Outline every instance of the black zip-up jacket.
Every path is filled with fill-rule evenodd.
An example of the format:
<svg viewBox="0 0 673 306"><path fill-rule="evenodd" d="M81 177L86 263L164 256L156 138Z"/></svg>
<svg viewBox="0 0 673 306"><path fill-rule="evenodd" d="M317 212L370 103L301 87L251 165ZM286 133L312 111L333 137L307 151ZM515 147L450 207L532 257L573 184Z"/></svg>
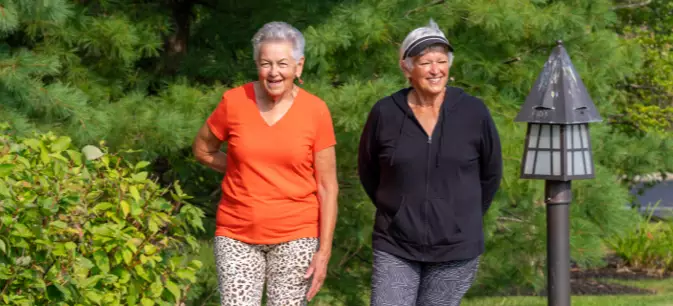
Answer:
<svg viewBox="0 0 673 306"><path fill-rule="evenodd" d="M407 103L407 95L411 88L406 88L380 100L373 106L363 130L359 145L358 168L361 183L376 208L373 236L373 247L400 257L421 262L439 262L475 258L484 252L483 216L489 208L500 183L502 175L501 145L498 133L489 111L481 100L466 93L461 89L447 86L444 100L432 135L427 135Z"/></svg>

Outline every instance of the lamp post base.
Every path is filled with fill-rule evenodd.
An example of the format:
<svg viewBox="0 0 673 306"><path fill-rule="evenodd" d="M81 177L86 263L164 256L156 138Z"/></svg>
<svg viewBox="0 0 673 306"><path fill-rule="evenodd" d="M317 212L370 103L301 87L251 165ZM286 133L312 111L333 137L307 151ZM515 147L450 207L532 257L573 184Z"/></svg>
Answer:
<svg viewBox="0 0 673 306"><path fill-rule="evenodd" d="M572 199L571 186L571 181L548 181L545 181L545 194L547 225L547 290L548 306L570 306L570 262L569 223L569 205Z"/></svg>

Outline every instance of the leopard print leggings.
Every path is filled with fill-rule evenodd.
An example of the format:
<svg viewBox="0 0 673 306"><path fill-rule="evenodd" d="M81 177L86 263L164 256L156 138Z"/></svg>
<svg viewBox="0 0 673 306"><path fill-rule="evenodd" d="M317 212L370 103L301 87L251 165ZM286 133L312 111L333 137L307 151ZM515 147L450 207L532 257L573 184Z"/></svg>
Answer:
<svg viewBox="0 0 673 306"><path fill-rule="evenodd" d="M311 279L305 279L304 276L319 245L318 238L304 238L280 244L266 245L257 245L247 244L227 237L217 236L215 240L215 259L217 268L220 294L222 306L261 306L264 284L266 280L267 306L303 306L307 304L306 297L310 284Z"/></svg>

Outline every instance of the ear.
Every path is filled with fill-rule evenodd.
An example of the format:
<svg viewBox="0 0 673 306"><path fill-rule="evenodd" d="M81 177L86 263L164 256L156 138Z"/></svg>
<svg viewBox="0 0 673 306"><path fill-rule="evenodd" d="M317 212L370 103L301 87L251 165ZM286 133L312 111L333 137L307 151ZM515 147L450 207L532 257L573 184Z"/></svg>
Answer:
<svg viewBox="0 0 673 306"><path fill-rule="evenodd" d="M400 60L399 63L400 68L403 72L405 76L405 78L410 79L411 75L410 71L409 70L406 66L404 60Z"/></svg>
<svg viewBox="0 0 673 306"><path fill-rule="evenodd" d="M297 62L296 71L295 73L297 78L300 78L303 71L304 64L305 62L305 57L301 57Z"/></svg>

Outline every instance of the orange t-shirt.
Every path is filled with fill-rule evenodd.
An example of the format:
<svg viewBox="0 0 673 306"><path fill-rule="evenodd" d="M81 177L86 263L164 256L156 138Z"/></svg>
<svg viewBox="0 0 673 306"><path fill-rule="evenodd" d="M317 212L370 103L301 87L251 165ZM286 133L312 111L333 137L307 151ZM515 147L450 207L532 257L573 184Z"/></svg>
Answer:
<svg viewBox="0 0 673 306"><path fill-rule="evenodd" d="M327 105L320 98L300 89L287 113L277 122L270 126L263 119L256 104L253 82L225 91L219 104L206 121L211 131L221 140L227 142L227 168L222 184L223 193L216 215L216 236L226 236L249 244L275 244L306 237L319 237L319 223L320 209L314 167L314 153L336 144L331 116Z"/></svg>

